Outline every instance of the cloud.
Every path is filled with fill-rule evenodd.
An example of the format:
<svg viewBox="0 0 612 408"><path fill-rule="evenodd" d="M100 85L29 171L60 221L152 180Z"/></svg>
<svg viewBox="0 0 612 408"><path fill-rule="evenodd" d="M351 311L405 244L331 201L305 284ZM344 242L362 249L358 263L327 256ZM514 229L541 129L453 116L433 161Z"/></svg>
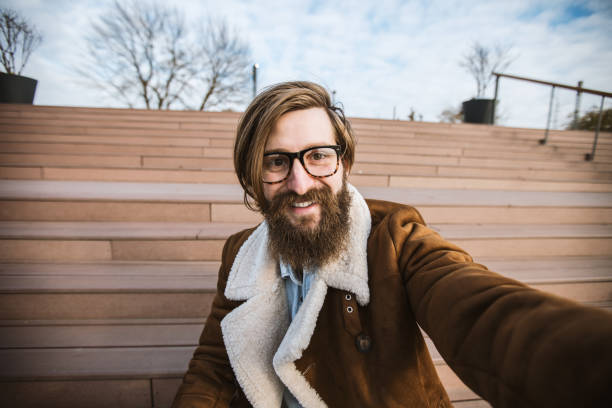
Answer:
<svg viewBox="0 0 612 408"><path fill-rule="evenodd" d="M186 0L178 3L191 24L200 24L210 15L226 18L251 43L253 59L259 66L259 88L285 80L302 79L317 81L334 91L350 116L392 118L394 107L399 118L406 118L412 108L426 120L436 122L441 111L473 96L475 92L474 80L457 63L476 39L488 45L501 44L510 45L517 58L507 71L514 74L573 85L583 79L585 87L607 90L612 82L612 49L610 45L612 8L606 0L576 2L568 0L466 1L385 0L352 2L344 1L324 1L296 2L289 7L287 2L268 0L254 2L241 0ZM84 49L83 35L88 31L90 22L112 5L112 1L67 1L6 0L7 5L19 10L44 31L45 42L26 69L27 74L41 80L36 103L101 106L120 106L113 101L75 81L72 67L78 63ZM508 80L501 80L500 94L504 125L527 127L543 127L546 123L550 88ZM558 90L555 103L558 126L574 110L575 93ZM583 108L592 101L584 96Z"/></svg>

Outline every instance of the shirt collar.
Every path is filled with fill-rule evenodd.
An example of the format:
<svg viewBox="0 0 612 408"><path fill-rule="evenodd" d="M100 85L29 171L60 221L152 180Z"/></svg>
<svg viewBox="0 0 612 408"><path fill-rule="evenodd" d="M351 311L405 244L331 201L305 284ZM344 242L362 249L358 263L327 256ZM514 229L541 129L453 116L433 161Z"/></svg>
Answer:
<svg viewBox="0 0 612 408"><path fill-rule="evenodd" d="M301 286L302 282L296 274L292 267L288 264L284 263L281 258L279 262L281 278L285 279L289 278L295 285ZM303 272L304 276L313 272L315 272L308 269L304 268Z"/></svg>

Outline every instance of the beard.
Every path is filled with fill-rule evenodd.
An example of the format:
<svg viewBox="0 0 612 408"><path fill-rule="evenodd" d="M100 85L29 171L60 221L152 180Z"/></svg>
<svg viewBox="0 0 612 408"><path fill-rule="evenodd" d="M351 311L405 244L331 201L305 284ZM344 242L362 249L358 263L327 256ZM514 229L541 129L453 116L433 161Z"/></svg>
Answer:
<svg viewBox="0 0 612 408"><path fill-rule="evenodd" d="M269 225L269 248L273 256L291 266L294 271L322 266L332 259L337 258L345 247L349 230L349 211L351 198L347 188L347 182L343 180L342 189L335 195L329 186L324 185L320 188L310 190L303 195L299 195L291 191L279 193L261 209ZM318 224L313 225L312 217L308 217L298 220L298 225L292 224L286 214L294 202L312 201L320 206L320 218Z"/></svg>

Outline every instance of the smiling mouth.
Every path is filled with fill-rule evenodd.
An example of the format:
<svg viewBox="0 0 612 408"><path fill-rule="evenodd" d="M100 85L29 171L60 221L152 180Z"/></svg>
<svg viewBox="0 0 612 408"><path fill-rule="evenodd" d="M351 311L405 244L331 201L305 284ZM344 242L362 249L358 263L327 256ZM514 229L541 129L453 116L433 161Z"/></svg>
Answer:
<svg viewBox="0 0 612 408"><path fill-rule="evenodd" d="M312 201L307 201L305 202L295 202L291 204L292 207L297 208L305 208L315 203Z"/></svg>

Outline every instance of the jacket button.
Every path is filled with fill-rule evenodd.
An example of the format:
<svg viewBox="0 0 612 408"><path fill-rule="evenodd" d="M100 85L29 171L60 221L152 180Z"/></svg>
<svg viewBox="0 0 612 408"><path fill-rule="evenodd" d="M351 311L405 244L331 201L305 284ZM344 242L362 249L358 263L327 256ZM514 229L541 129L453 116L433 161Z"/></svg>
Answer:
<svg viewBox="0 0 612 408"><path fill-rule="evenodd" d="M353 312L354 309L352 308L354 307L348 306L346 309L349 314Z"/></svg>
<svg viewBox="0 0 612 408"><path fill-rule="evenodd" d="M372 345L372 341L370 337L367 335L362 333L358 335L357 335L355 339L355 343L358 350L363 353L367 352L371 349Z"/></svg>
<svg viewBox="0 0 612 408"><path fill-rule="evenodd" d="M345 296L345 299L348 301L350 301L352 298L351 294L347 293Z"/></svg>

